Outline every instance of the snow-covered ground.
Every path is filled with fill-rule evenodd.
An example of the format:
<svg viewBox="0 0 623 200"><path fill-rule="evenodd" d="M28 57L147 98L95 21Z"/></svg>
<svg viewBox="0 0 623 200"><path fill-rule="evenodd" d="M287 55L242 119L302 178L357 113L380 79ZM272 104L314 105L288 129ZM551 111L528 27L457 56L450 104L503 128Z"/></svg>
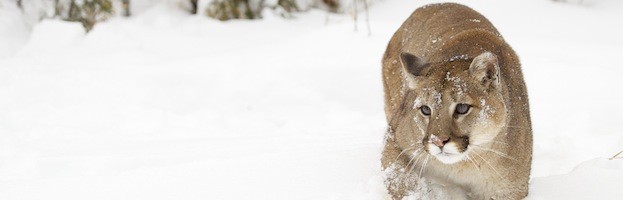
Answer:
<svg viewBox="0 0 623 200"><path fill-rule="evenodd" d="M0 199L264 199L268 200L317 199L382 199L384 195L379 160L385 126L380 75L380 60L391 35L415 8L434 1L394 0L377 1L370 9L372 35L368 37L364 21L359 21L359 32L353 32L354 22L347 16L331 15L315 10L297 15L296 19L285 20L266 12L264 20L219 22L200 16L190 16L167 4L152 6L129 19L115 18L98 25L87 35L77 23L46 20L30 28L13 5L1 0L0 17ZM620 199L623 195L623 159L607 160L610 156L623 149L623 105L619 102L623 94L623 65L619 60L623 45L623 2L612 0L585 0L581 3L556 3L548 0L504 1L473 1L460 1L484 14L493 22L521 57L531 102L534 136L534 158L529 199Z"/></svg>

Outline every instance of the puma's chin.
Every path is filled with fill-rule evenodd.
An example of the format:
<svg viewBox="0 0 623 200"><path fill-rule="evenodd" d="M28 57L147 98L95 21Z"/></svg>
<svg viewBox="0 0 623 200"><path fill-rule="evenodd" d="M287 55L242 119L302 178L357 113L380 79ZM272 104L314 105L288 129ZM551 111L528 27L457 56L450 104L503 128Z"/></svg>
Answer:
<svg viewBox="0 0 623 200"><path fill-rule="evenodd" d="M466 157L462 154L457 154L443 153L444 152L434 155L436 159L445 164L453 164L458 162L464 159Z"/></svg>
<svg viewBox="0 0 623 200"><path fill-rule="evenodd" d="M466 156L461 152L459 152L454 143L450 143L441 148L440 148L432 144L428 144L428 153L432 155L438 160L443 163L446 164L453 164L465 159Z"/></svg>

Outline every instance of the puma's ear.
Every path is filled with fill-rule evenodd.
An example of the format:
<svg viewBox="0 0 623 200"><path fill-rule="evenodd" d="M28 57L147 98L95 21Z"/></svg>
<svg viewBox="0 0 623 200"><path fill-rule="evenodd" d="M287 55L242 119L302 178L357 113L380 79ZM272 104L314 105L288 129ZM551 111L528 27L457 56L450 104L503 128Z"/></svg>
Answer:
<svg viewBox="0 0 623 200"><path fill-rule="evenodd" d="M428 66L428 64L421 59L414 55L409 53L403 52L400 54L400 58L402 67L405 80L407 84L410 89L415 89L417 86L417 76L420 76L421 73L424 68Z"/></svg>
<svg viewBox="0 0 623 200"><path fill-rule="evenodd" d="M500 69L499 68L498 59L496 55L490 52L485 52L474 58L469 68L469 72L476 80L481 82L482 86L487 89L491 87L499 88L500 80L499 73Z"/></svg>

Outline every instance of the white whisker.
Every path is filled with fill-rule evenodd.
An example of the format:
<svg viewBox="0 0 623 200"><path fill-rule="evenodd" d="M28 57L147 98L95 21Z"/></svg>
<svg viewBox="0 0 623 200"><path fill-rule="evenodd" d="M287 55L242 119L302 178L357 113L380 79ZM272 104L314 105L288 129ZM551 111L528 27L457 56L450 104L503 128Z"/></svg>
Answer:
<svg viewBox="0 0 623 200"><path fill-rule="evenodd" d="M485 148L478 145L472 145L473 147L483 150L487 151L492 152L502 157L515 161L517 161L516 159L511 156L495 150L489 148Z"/></svg>
<svg viewBox="0 0 623 200"><path fill-rule="evenodd" d="M491 140L487 140L469 139L474 143L482 143L479 145L493 143L497 143L506 145L510 146L509 144L504 142Z"/></svg>
<svg viewBox="0 0 623 200"><path fill-rule="evenodd" d="M410 168L409 164L411 164L416 157L419 157L417 156L412 156L414 157L410 157L412 158L408 160L410 161L406 164L408 165L405 165L405 168L401 175L401 176L405 176L406 178L406 174L407 170L408 169Z"/></svg>
<svg viewBox="0 0 623 200"><path fill-rule="evenodd" d="M422 173L428 162L430 157L428 154L427 157L425 161L423 162L423 166L422 166L418 175L418 179L419 178L421 179L422 177Z"/></svg>
<svg viewBox="0 0 623 200"><path fill-rule="evenodd" d="M408 166L412 163L410 162L413 161L413 159L417 157L421 157L422 154L416 152L420 151L419 150L413 153L414 155L412 159L407 163L407 167ZM420 158L416 159L414 163L412 164L414 165L416 165L414 164L418 162L416 161Z"/></svg>
<svg viewBox="0 0 623 200"><path fill-rule="evenodd" d="M410 169L406 175L408 176L406 177L410 176L411 172L415 169L415 165L416 166L418 161L423 157L424 157L425 154L419 154L418 157L410 168Z"/></svg>
<svg viewBox="0 0 623 200"><path fill-rule="evenodd" d="M467 154L465 154L465 155L472 164L474 164L474 165L477 169L480 174L483 175L481 170L480 168L472 158Z"/></svg>
<svg viewBox="0 0 623 200"><path fill-rule="evenodd" d="M408 151L413 149L417 147L414 146L412 147L410 147L405 149L401 151L402 152L398 154L394 160L394 162L396 162L400 156ZM418 148L420 149L415 150L413 154L417 153L418 151L422 149L422 147Z"/></svg>
<svg viewBox="0 0 623 200"><path fill-rule="evenodd" d="M511 128L516 128L520 129L531 130L531 128L518 126L504 126L502 127Z"/></svg>
<svg viewBox="0 0 623 200"><path fill-rule="evenodd" d="M497 175L501 177L501 174L497 171L495 167L492 166L489 162L476 152L475 151L471 151L473 152L484 161L485 161L486 164L495 172L496 172Z"/></svg>

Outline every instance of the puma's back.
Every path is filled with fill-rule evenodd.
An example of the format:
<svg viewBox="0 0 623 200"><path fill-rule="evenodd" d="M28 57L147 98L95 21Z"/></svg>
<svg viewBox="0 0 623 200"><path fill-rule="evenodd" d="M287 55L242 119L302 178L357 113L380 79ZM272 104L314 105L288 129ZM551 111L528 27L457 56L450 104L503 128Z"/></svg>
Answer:
<svg viewBox="0 0 623 200"><path fill-rule="evenodd" d="M424 58L428 62L436 62L447 61L458 56L473 58L486 50L490 51L499 56L503 56L502 61L509 64L509 68L501 69L510 72L512 68L520 69L520 63L512 48L506 44L501 36L492 24L485 17L468 7L459 4L449 3L427 5L418 9L407 19L393 36L383 57L383 70L386 110L386 114L390 113L395 110L400 101L391 101L392 97L400 96L400 89L404 84L401 78L400 52L408 52L420 58ZM525 94L525 86L523 82L523 77L520 70L513 73L504 73L510 78L520 78L512 86L521 88ZM500 55L502 51L505 55Z"/></svg>

